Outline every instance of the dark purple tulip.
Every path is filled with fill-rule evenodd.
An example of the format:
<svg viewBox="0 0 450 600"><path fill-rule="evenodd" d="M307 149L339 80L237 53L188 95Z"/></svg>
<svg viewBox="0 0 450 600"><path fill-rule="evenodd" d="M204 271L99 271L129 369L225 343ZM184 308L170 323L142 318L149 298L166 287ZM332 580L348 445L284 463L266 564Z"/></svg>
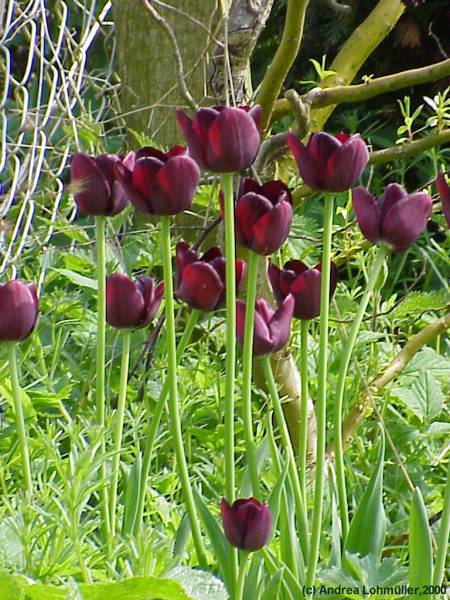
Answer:
<svg viewBox="0 0 450 600"><path fill-rule="evenodd" d="M289 337L291 321L293 315L294 303L294 299L292 295L288 295L279 308L275 311L272 307L265 299L257 299L255 304L254 325L253 356L259 356L278 351L286 345ZM245 320L246 302L237 299L236 306L236 328L238 341L243 347Z"/></svg>
<svg viewBox="0 0 450 600"><path fill-rule="evenodd" d="M106 289L106 318L108 323L115 328L140 328L146 326L153 320L157 313L161 302L164 290L164 283L162 282L156 285L152 277L138 277L134 283L128 276L122 274L114 274L107 278Z"/></svg>
<svg viewBox="0 0 450 600"><path fill-rule="evenodd" d="M237 201L235 210L236 228L236 239L238 243L262 255L268 255L278 250L287 238L292 220L292 206L290 192L286 185L280 181L270 181L260 186L253 179L246 178L244 182L241 195Z"/></svg>
<svg viewBox="0 0 450 600"><path fill-rule="evenodd" d="M321 279L321 264L316 265L314 268L308 268L302 261L296 260L292 260L285 263L282 270L272 263L269 266L268 273L275 298L279 307L289 294L293 295L295 302L293 316L299 319L306 320L313 319L320 315ZM330 299L334 293L337 283L337 270L335 265L331 262L330 285Z"/></svg>
<svg viewBox="0 0 450 600"><path fill-rule="evenodd" d="M260 130L261 109L258 105L250 109L246 107L236 108L228 107L200 108L191 119L181 110L177 110L176 114L179 126L188 143L190 155L195 159L202 169L207 169L218 173L239 171L249 167L255 159L260 145Z"/></svg>
<svg viewBox="0 0 450 600"><path fill-rule="evenodd" d="M399 185L393 182L386 187L383 195L377 200L367 189L360 187L354 189L352 198L355 214L362 233L371 242L375 243L383 241L391 245L395 252L400 252L409 248L416 240L425 228L432 209L432 198L424 192L409 194Z"/></svg>
<svg viewBox="0 0 450 600"><path fill-rule="evenodd" d="M189 208L192 203L200 178L200 171L195 161L186 155L186 149L181 146L176 146L166 153L151 147L142 148L137 153L131 152L116 168L116 175L123 186L131 202L138 211L158 215L175 215Z"/></svg>
<svg viewBox="0 0 450 600"><path fill-rule="evenodd" d="M177 297L187 303L190 307L204 311L211 311L223 307L225 299L225 259L220 248L216 246L209 249L200 259L196 251L185 242L178 242L176 249L176 261ZM236 281L236 289L238 289L245 273L245 262L237 259L235 263Z"/></svg>
<svg viewBox="0 0 450 600"><path fill-rule="evenodd" d="M306 147L293 133L288 134L288 144L293 154L304 183L312 189L329 192L342 192L353 187L361 175L368 161L369 157L367 146L359 134L348 136L341 133L336 137L324 132L318 132L311 135Z"/></svg>
<svg viewBox="0 0 450 600"><path fill-rule="evenodd" d="M31 334L35 327L38 316L39 308L39 303L35 285L30 283L25 283L19 280L14 280L0 286L0 342L7 341L20 341L26 338Z"/></svg>
<svg viewBox="0 0 450 600"><path fill-rule="evenodd" d="M104 154L97 157L93 157L77 152L71 159L71 187L78 210L82 213L88 215L100 215L111 216L120 213L126 206L128 200L121 184L115 180L115 166L121 164L121 157L109 154Z"/></svg>
<svg viewBox="0 0 450 600"><path fill-rule="evenodd" d="M447 223L447 224L450 229L450 186L446 181L444 173L440 170L437 176L436 185L440 198L442 206L443 213Z"/></svg>
<svg viewBox="0 0 450 600"><path fill-rule="evenodd" d="M229 543L235 547L249 552L258 550L264 546L268 541L271 533L272 525L272 517L269 508L254 498L236 500L231 506L224 498L221 502L221 514L225 535Z"/></svg>

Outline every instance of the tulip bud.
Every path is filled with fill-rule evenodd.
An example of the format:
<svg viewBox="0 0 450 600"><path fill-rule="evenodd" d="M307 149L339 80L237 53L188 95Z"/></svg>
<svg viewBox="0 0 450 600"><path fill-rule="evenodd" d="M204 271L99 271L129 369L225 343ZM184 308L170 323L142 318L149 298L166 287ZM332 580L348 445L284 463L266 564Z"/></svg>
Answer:
<svg viewBox="0 0 450 600"><path fill-rule="evenodd" d="M229 543L235 547L248 552L255 551L267 544L271 533L272 525L272 517L269 508L254 498L236 500L231 506L224 498L221 502L221 514L225 535Z"/></svg>
<svg viewBox="0 0 450 600"><path fill-rule="evenodd" d="M122 186L115 178L114 170L116 165L121 165L121 157L109 154L104 154L97 157L93 157L77 152L71 159L71 182L70 187L74 195L74 199L78 209L82 213L88 215L103 215L110 216L118 214L125 208L128 201Z"/></svg>
<svg viewBox="0 0 450 600"><path fill-rule="evenodd" d="M220 248L216 246L209 249L202 257L198 258L197 252L185 242L178 242L176 249L176 272L177 290L176 294L179 299L187 303L190 307L204 311L212 311L223 307L225 300L225 259ZM237 259L235 263L236 283L236 290L238 290L245 273L245 262Z"/></svg>
<svg viewBox="0 0 450 600"><path fill-rule="evenodd" d="M19 341L23 340L31 334L35 327L38 316L39 308L39 303L35 285L30 283L25 283L19 280L14 280L0 286L0 342Z"/></svg>
<svg viewBox="0 0 450 600"><path fill-rule="evenodd" d="M321 264L316 265L314 268L309 268L302 262L298 260L292 260L285 263L282 270L272 263L269 266L268 273L275 298L279 307L290 293L293 297L295 302L293 316L298 319L307 320L315 318L320 315L321 283ZM337 283L337 270L335 265L331 262L330 283L330 299L334 293Z"/></svg>
<svg viewBox="0 0 450 600"><path fill-rule="evenodd" d="M383 241L391 245L394 252L400 252L409 248L416 240L426 227L428 219L432 209L432 201L430 196L424 192L409 194L398 184L393 183L386 187L383 195L378 200L363 187L354 188L352 196L353 206L358 223L363 234L369 242L376 243Z"/></svg>
<svg viewBox="0 0 450 600"><path fill-rule="evenodd" d="M439 171L437 176L436 185L440 198L442 206L443 213L448 226L450 229L450 186L446 181L444 173L441 171Z"/></svg>
<svg viewBox="0 0 450 600"><path fill-rule="evenodd" d="M270 181L260 186L253 179L245 178L242 188L242 194L237 201L235 210L236 232L236 242L248 248L259 254L264 255L272 254L280 248L288 236L292 220L292 204L289 190L285 184L280 181Z"/></svg>
<svg viewBox="0 0 450 600"><path fill-rule="evenodd" d="M253 356L259 356L278 351L285 346L289 338L291 321L294 307L294 300L293 296L289 294L278 309L275 311L265 299L257 299L255 305L254 323ZM246 305L244 301L238 300L236 303L236 323L237 339L242 348L244 336Z"/></svg>
<svg viewBox="0 0 450 600"><path fill-rule="evenodd" d="M106 287L106 318L108 323L115 328L142 328L149 324L155 317L160 306L164 290L164 283L162 282L155 286L154 278L150 277L140 277L134 282L127 276L123 274L114 274L107 278Z"/></svg>
<svg viewBox="0 0 450 600"><path fill-rule="evenodd" d="M219 173L239 171L250 167L256 157L260 143L260 135L259 131L261 114L261 109L258 105L250 109L246 107L237 108L231 107L200 108L191 120L182 110L177 110L176 114L179 126L188 143L190 155L194 158L202 169L206 169Z"/></svg>
<svg viewBox="0 0 450 600"><path fill-rule="evenodd" d="M366 144L358 134L347 136L341 133L336 137L324 132L318 132L311 135L306 147L294 134L288 134L288 144L293 154L304 183L312 189L327 192L343 192L353 187L361 175L369 159L369 154Z"/></svg>
<svg viewBox="0 0 450 600"><path fill-rule="evenodd" d="M166 153L151 147L145 147L135 153L130 153L121 164L116 165L116 175L123 186L131 202L138 211L158 215L174 215L184 211L191 206L200 178L200 171L195 161L186 155L186 149L181 146L176 146Z"/></svg>

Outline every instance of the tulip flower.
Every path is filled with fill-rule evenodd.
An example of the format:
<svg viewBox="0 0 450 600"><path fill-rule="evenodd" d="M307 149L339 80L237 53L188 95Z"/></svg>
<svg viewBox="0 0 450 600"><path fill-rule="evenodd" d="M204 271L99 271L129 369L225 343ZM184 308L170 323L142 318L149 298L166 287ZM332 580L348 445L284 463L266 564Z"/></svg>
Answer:
<svg viewBox="0 0 450 600"><path fill-rule="evenodd" d="M327 192L342 192L353 187L361 175L369 159L369 154L366 144L358 134L347 136L341 133L336 137L324 132L312 133L306 147L293 133L288 134L287 142L293 154L304 183L312 189Z"/></svg>
<svg viewBox="0 0 450 600"><path fill-rule="evenodd" d="M439 171L436 182L436 186L439 194L442 206L443 213L447 223L447 224L450 229L450 186L446 181L444 173L441 171Z"/></svg>
<svg viewBox="0 0 450 600"><path fill-rule="evenodd" d="M35 327L37 321L39 309L39 303L35 285L30 283L25 283L19 280L14 280L0 286L0 342L15 342L23 340L31 334Z"/></svg>
<svg viewBox="0 0 450 600"><path fill-rule="evenodd" d="M290 331L290 326L294 308L295 301L292 295L288 295L279 308L275 311L266 300L261 298L256 300L255 306L254 325L253 356L259 356L278 351L285 346L288 340ZM238 300L236 303L236 326L237 338L241 346L243 345L245 320L245 314L246 306L244 301Z"/></svg>
<svg viewBox="0 0 450 600"><path fill-rule="evenodd" d="M106 285L106 318L108 323L115 328L141 328L146 326L153 320L157 313L161 302L164 290L164 283L160 283L156 286L153 277L140 277L134 282L126 275L117 273L107 278Z"/></svg>
<svg viewBox="0 0 450 600"><path fill-rule="evenodd" d="M231 506L224 498L221 502L221 514L225 535L229 543L235 547L248 552L255 551L267 544L271 533L272 525L272 517L269 508L254 498L236 500Z"/></svg>
<svg viewBox="0 0 450 600"><path fill-rule="evenodd" d="M425 228L432 209L432 198L425 192L409 194L399 185L394 182L386 187L384 193L378 200L363 187L359 187L353 190L353 206L358 223L363 234L369 242L376 243L383 241L389 244L395 252L400 252L409 248L415 241Z"/></svg>
<svg viewBox="0 0 450 600"><path fill-rule="evenodd" d="M321 279L321 264L316 265L314 268L308 268L302 261L296 260L292 260L285 263L284 267L280 269L273 263L269 264L268 274L276 301L280 306L289 293L293 295L295 302L293 316L298 319L309 320L317 317L320 313ZM336 289L337 281L337 270L335 265L331 262L330 293L330 299Z"/></svg>
<svg viewBox="0 0 450 600"><path fill-rule="evenodd" d="M190 307L204 311L212 311L223 307L225 300L225 259L220 248L216 246L209 249L202 257L198 258L197 252L185 242L178 242L176 249L176 265L177 297L187 303ZM235 260L236 288L238 290L244 276L245 270L245 262L241 260Z"/></svg>
<svg viewBox="0 0 450 600"><path fill-rule="evenodd" d="M246 107L237 108L229 107L200 108L191 120L182 110L177 110L176 114L179 126L188 144L191 156L195 159L202 169L206 169L220 173L228 173L242 170L250 167L256 157L260 143L260 130L261 109L258 105L250 109Z"/></svg>
<svg viewBox="0 0 450 600"><path fill-rule="evenodd" d="M78 210L82 213L88 215L100 215L111 216L120 213L126 206L128 200L121 184L115 180L115 166L121 164L121 157L109 154L104 154L97 157L93 157L77 152L71 159L71 187Z"/></svg>
<svg viewBox="0 0 450 600"><path fill-rule="evenodd" d="M278 250L287 238L292 220L292 204L289 190L285 184L280 181L270 181L260 186L253 179L245 178L242 188L242 194L237 201L235 210L236 232L236 242L252 250L257 254L268 255Z"/></svg>
<svg viewBox="0 0 450 600"><path fill-rule="evenodd" d="M158 215L175 215L189 208L193 200L200 178L200 171L195 161L186 155L186 149L181 146L175 146L169 151L165 153L155 148L145 147L136 152L130 152L121 163L116 165L116 176L123 186L131 202L138 211Z"/></svg>

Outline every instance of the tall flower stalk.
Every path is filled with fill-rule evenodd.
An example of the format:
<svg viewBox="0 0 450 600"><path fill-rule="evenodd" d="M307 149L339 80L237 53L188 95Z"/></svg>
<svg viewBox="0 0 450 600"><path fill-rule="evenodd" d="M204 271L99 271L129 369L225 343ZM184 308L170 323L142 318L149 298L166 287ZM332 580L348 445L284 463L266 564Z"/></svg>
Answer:
<svg viewBox="0 0 450 600"><path fill-rule="evenodd" d="M171 255L170 222L170 216L161 216L165 295L166 324L167 338L168 364L169 398L168 404L170 419L170 425L175 451L177 466L182 488L185 503L190 522L195 547L199 563L203 567L207 565L206 557L198 518L185 455L179 410L177 383L177 368L176 345L173 288L173 281Z"/></svg>
<svg viewBox="0 0 450 600"><path fill-rule="evenodd" d="M308 338L309 320L301 320L300 349L300 366L301 388L300 411L299 442L299 455L298 459L299 467L300 484L302 493L303 503L306 509L307 504L306 495L306 476L308 429Z"/></svg>

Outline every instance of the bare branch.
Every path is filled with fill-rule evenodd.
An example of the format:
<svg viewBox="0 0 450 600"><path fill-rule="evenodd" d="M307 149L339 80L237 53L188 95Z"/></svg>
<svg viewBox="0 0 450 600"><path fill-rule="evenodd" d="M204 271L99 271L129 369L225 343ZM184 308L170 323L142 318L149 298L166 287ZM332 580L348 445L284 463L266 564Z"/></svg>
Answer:
<svg viewBox="0 0 450 600"><path fill-rule="evenodd" d="M410 142L397 146L375 151L370 154L369 164L377 164L409 158L431 148L449 143L450 141L450 129L446 129L428 135L416 141Z"/></svg>

